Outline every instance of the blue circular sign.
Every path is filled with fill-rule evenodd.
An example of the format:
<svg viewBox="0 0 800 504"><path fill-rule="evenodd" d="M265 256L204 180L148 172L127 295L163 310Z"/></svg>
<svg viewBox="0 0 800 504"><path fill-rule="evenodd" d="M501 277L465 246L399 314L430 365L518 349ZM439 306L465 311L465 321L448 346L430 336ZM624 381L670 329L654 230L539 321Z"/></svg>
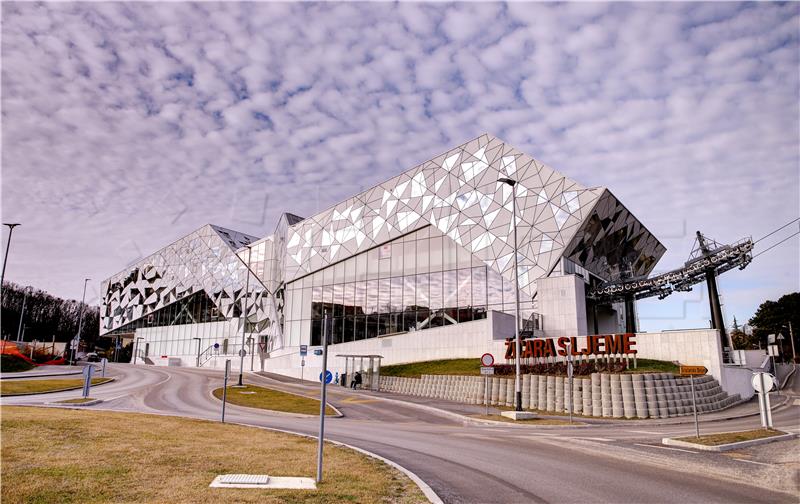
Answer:
<svg viewBox="0 0 800 504"><path fill-rule="evenodd" d="M215 343L214 346L215 349L218 349L220 345L218 344L220 343Z"/></svg>
<svg viewBox="0 0 800 504"><path fill-rule="evenodd" d="M325 383L331 383L333 378L331 371L326 371L325 374ZM321 372L319 375L319 380L322 381L323 374Z"/></svg>

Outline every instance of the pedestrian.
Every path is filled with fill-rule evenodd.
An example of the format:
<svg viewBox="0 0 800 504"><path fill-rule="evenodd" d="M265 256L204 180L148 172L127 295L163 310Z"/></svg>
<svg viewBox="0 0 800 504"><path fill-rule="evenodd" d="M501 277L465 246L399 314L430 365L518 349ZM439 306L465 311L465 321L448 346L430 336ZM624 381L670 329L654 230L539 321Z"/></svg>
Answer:
<svg viewBox="0 0 800 504"><path fill-rule="evenodd" d="M339 373L337 370L335 373L335 381L334 383L338 385L339 383Z"/></svg>
<svg viewBox="0 0 800 504"><path fill-rule="evenodd" d="M355 389L360 388L360 387L362 383L362 377L360 372L356 372L353 378L352 388Z"/></svg>

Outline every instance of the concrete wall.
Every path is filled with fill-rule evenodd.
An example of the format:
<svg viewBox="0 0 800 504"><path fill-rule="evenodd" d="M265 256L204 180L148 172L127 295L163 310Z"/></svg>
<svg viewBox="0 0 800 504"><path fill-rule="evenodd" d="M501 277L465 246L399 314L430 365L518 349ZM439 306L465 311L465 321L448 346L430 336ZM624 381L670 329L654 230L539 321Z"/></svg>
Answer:
<svg viewBox="0 0 800 504"><path fill-rule="evenodd" d="M588 334L585 295L585 283L583 279L575 275L567 275L538 279L537 284L537 296L538 310L543 320L543 332L545 337L575 336Z"/></svg>
<svg viewBox="0 0 800 504"><path fill-rule="evenodd" d="M491 330L496 316L507 317L507 315L490 311L486 319L406 333L395 336L388 336L332 345L328 347L329 370L341 373L345 371L345 358L336 358L336 354L379 355L383 357L381 364L385 365L443 359L476 358L486 352L491 352L498 358L505 354L505 343L501 340L493 340ZM265 360L265 371L296 377L301 377L301 358L298 347L286 347L280 350L272 352L269 359ZM309 347L308 354L305 359L306 365L302 372L305 378L311 376L316 380L322 368L322 357L313 355L314 350L322 347Z"/></svg>

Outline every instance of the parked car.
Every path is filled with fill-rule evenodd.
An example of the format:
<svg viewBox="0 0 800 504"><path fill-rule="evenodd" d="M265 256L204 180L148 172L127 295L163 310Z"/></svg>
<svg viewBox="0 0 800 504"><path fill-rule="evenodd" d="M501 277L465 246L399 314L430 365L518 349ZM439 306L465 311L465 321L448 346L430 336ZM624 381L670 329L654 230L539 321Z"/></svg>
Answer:
<svg viewBox="0 0 800 504"><path fill-rule="evenodd" d="M95 352L90 352L86 354L86 358L87 362L100 362L100 356Z"/></svg>

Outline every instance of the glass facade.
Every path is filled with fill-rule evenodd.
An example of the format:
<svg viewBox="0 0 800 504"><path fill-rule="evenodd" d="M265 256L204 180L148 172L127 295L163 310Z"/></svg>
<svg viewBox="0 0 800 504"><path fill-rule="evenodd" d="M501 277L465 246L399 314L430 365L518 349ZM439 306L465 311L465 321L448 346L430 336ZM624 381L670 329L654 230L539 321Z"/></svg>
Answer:
<svg viewBox="0 0 800 504"><path fill-rule="evenodd" d="M322 320L326 311L333 318L332 343L341 343L482 319L486 318L488 310L515 312L513 282L506 280L435 228L428 226L417 231L354 256L290 283L287 288L286 335L291 346L307 343L319 346L322 336ZM532 313L531 302L521 304L523 315Z"/></svg>

